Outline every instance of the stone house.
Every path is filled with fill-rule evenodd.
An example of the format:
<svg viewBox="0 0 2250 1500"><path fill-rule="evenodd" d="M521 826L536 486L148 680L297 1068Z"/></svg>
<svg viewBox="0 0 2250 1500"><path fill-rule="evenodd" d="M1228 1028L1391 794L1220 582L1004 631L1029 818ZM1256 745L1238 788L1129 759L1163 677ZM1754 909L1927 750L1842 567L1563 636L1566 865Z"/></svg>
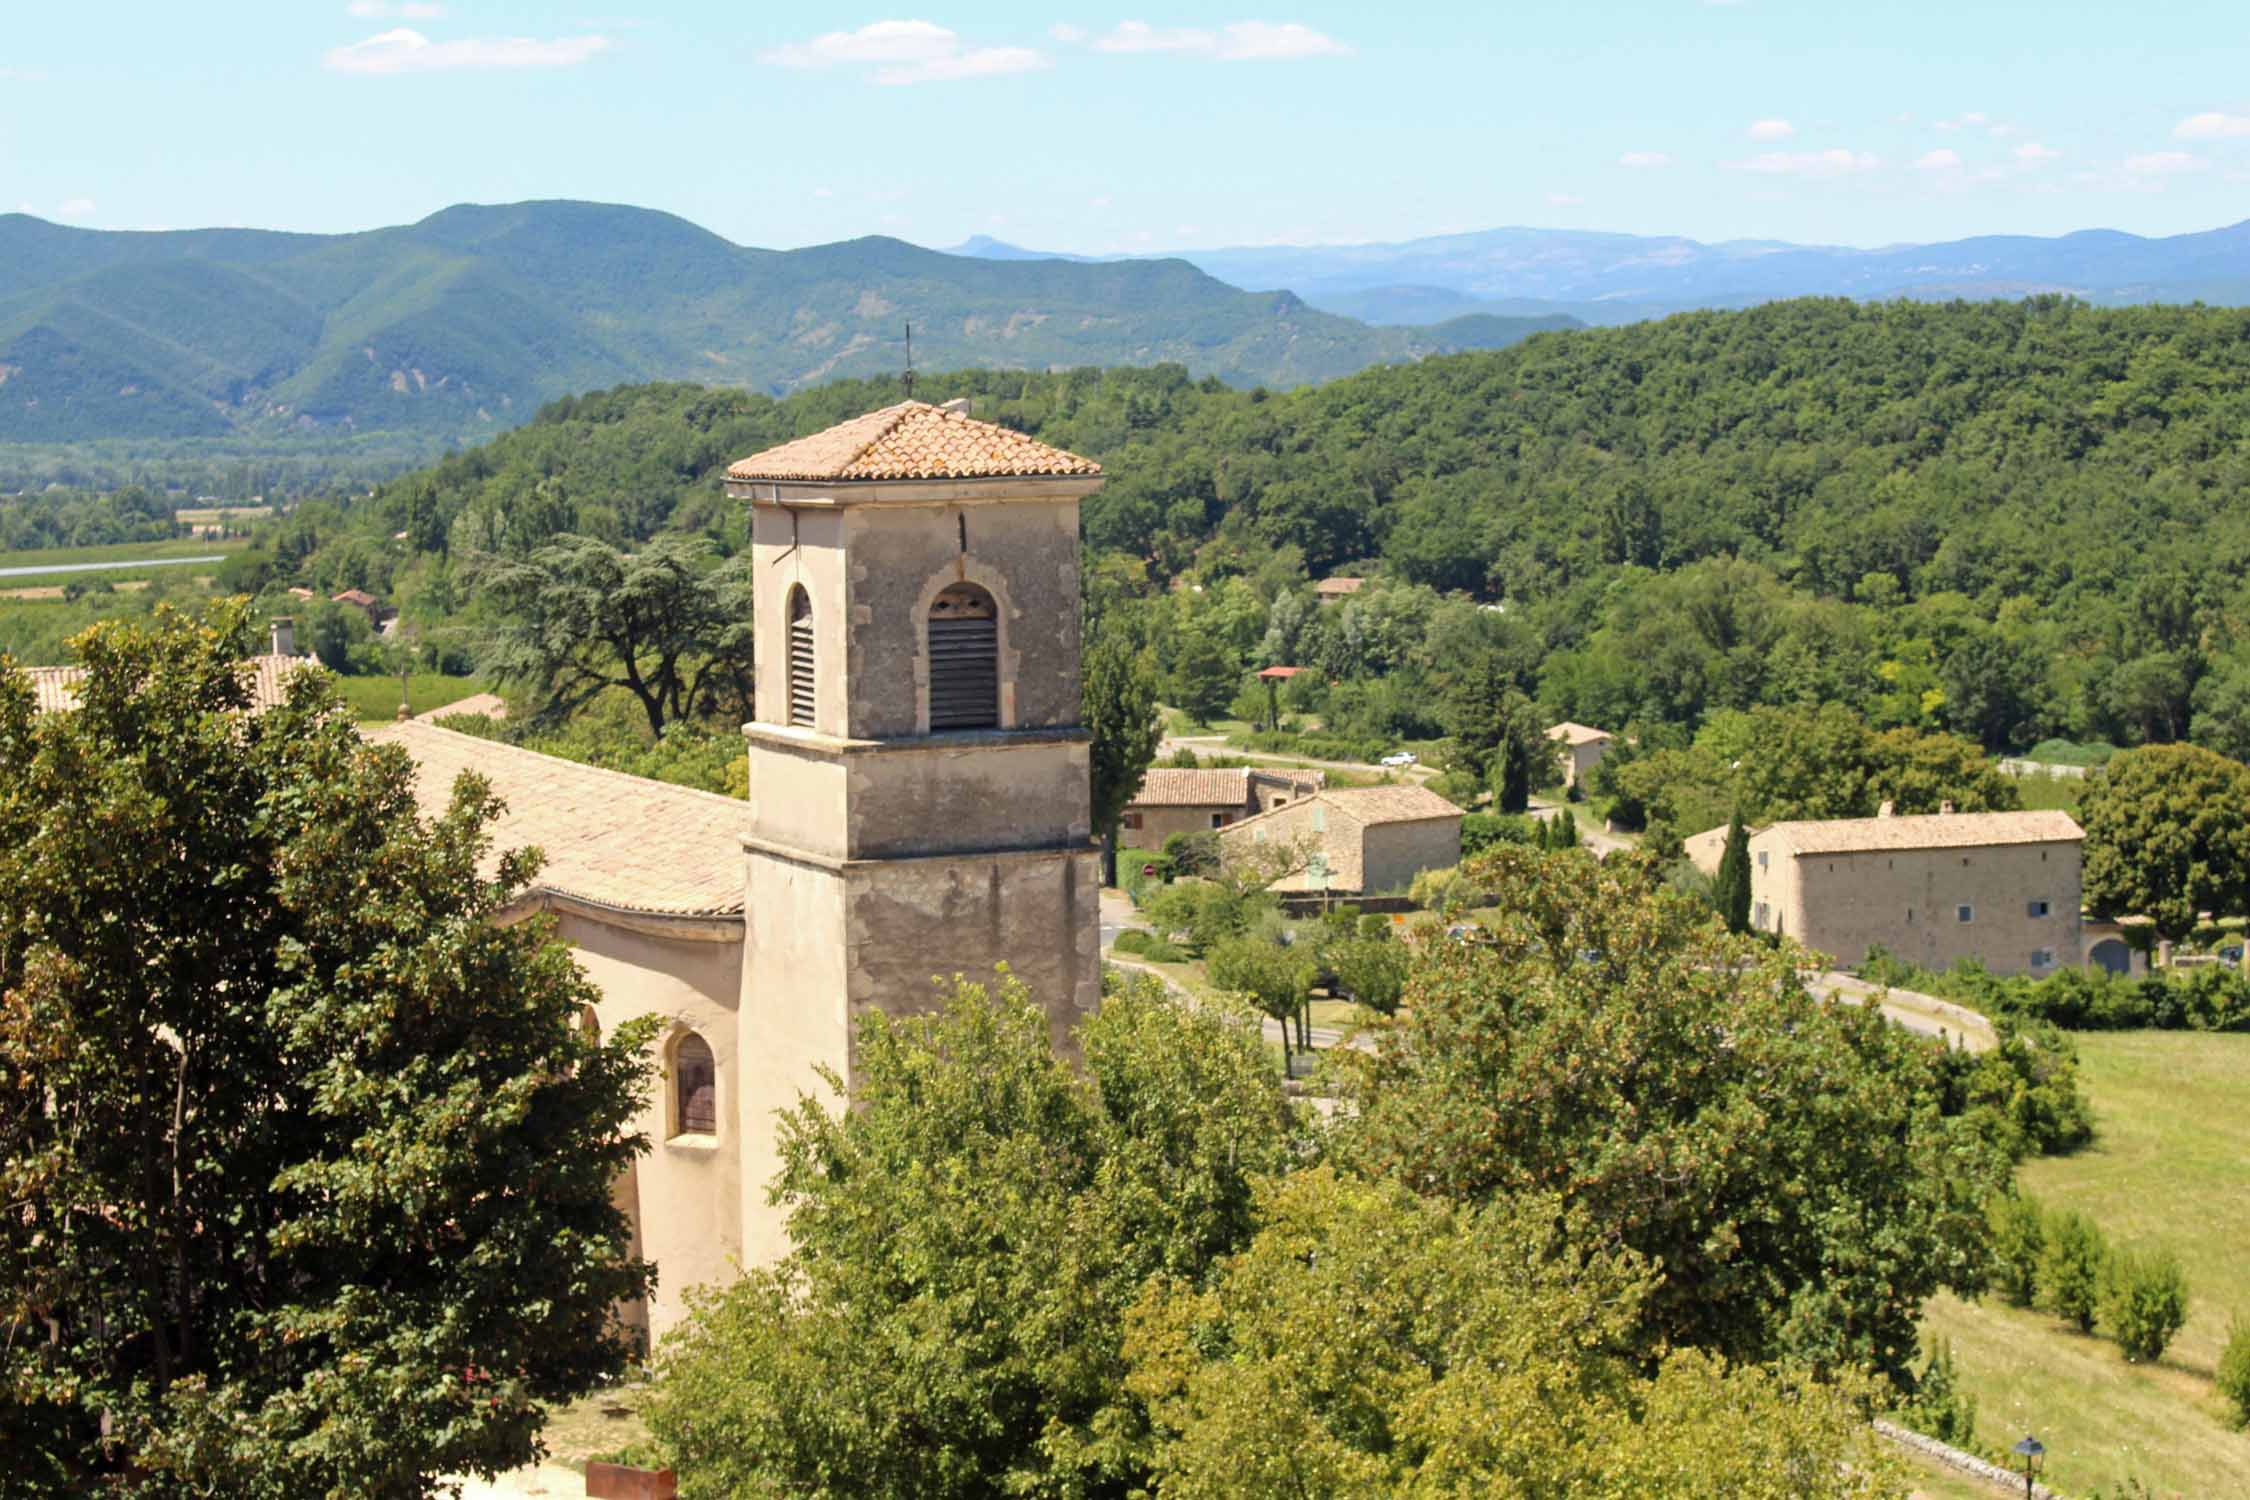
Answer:
<svg viewBox="0 0 2250 1500"><path fill-rule="evenodd" d="M1422 871L1455 867L1460 861L1462 810L1419 784L1361 788L1325 788L1311 795L1228 826L1220 835L1222 857L1246 856L1255 846L1305 844L1315 852L1310 866L1277 882L1273 889L1286 892L1321 892L1358 896L1405 889Z"/></svg>
<svg viewBox="0 0 2250 1500"><path fill-rule="evenodd" d="M1564 788L1569 789L1580 787L1613 744L1615 738L1606 731L1568 721L1550 727L1546 736L1559 745Z"/></svg>
<svg viewBox="0 0 2250 1500"><path fill-rule="evenodd" d="M271 621L269 652L243 660L241 670L252 713L261 713L284 702L290 680L300 671L319 668L317 663L296 654L292 621L285 618ZM87 673L83 666L45 666L19 669L32 688L36 712L55 712L75 709L78 705L77 689Z"/></svg>
<svg viewBox="0 0 2250 1500"><path fill-rule="evenodd" d="M747 802L566 762L413 722L376 731L415 758L424 806L437 806L464 768L486 775L506 800L496 846L541 845L549 859L523 909L547 911L603 994L593 1025L659 1014L659 1082L643 1122L656 1146L618 1186L619 1197L661 1279L653 1300L626 1315L658 1338L684 1315L683 1291L780 1258L788 1246L784 1218L765 1196L779 1165L775 1113L821 1088L820 1067L855 1085L855 1029L863 1015L925 1012L940 998L934 975L989 979L1004 961L1045 1008L1058 1051L1099 1002L1099 851L1090 829L1089 737L1081 722L1078 503L1102 483L1098 465L951 409L908 401L734 464L725 493L750 507L756 590L756 691L747 738L752 796Z"/></svg>
<svg viewBox="0 0 2250 1500"><path fill-rule="evenodd" d="M2042 975L2081 963L2081 828L2063 811L1948 813L1775 823L1750 834L1752 925L1786 935L1847 965L1858 965L1876 946L1924 967L1943 970L1962 958L1974 958L1996 973Z"/></svg>
<svg viewBox="0 0 2250 1500"><path fill-rule="evenodd" d="M1368 580L1362 577L1334 576L1320 580L1313 585L1313 592L1319 604L1325 606L1337 604L1349 598L1363 588Z"/></svg>
<svg viewBox="0 0 2250 1500"><path fill-rule="evenodd" d="M1296 801L1323 788L1326 774L1318 771L1286 771L1244 768L1194 768L1154 767L1146 771L1141 789L1122 813L1122 828L1135 848L1156 849L1172 834L1211 831Z"/></svg>

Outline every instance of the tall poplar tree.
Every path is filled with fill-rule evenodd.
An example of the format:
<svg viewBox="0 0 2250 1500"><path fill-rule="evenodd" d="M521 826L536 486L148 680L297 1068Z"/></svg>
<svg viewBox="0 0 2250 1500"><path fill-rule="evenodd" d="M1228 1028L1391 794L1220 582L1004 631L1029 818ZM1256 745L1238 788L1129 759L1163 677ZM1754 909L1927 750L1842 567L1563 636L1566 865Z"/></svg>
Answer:
<svg viewBox="0 0 2250 1500"><path fill-rule="evenodd" d="M1162 733L1153 684L1121 640L1104 633L1089 642L1083 661L1082 687L1084 722L1091 735L1090 760L1092 820L1103 842L1105 885L1116 886L1118 830L1122 814L1139 790L1161 740Z"/></svg>
<svg viewBox="0 0 2250 1500"><path fill-rule="evenodd" d="M1749 931L1751 904L1751 870L1747 831L1738 810L1731 818L1723 851L1713 885L1713 897L1730 933L1740 934Z"/></svg>

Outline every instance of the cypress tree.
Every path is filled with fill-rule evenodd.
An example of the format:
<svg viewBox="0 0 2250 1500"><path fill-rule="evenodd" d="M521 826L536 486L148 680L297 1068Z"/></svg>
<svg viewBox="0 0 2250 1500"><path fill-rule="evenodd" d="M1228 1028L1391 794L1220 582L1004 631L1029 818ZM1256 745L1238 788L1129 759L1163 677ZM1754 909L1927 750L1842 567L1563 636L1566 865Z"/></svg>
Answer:
<svg viewBox="0 0 2250 1500"><path fill-rule="evenodd" d="M1724 850L1714 882L1713 899L1731 934L1750 930L1751 877L1748 835L1737 810L1730 822Z"/></svg>

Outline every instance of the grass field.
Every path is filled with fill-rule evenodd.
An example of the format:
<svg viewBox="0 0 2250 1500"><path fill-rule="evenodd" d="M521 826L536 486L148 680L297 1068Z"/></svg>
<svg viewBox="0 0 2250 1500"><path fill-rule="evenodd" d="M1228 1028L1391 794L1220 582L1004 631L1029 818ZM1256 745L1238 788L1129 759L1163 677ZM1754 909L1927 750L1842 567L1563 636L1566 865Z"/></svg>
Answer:
<svg viewBox="0 0 2250 1500"><path fill-rule="evenodd" d="M2184 1263L2193 1302L2187 1326L2158 1365L2131 1366L2104 1337L2082 1337L2046 1313L1940 1298L1925 1317L1928 1332L1951 1341L1966 1387L1978 1400L1980 1437L2003 1448L2028 1430L2048 1445L2051 1483L2065 1494L2082 1495L2139 1479L2158 1497L2250 1496L2250 1435L2228 1427L2211 1379L2231 1313L2250 1315L2250 1036L2132 1032L2079 1034L2082 1076L2099 1119L2099 1141L2077 1156L2029 1162L2020 1174L2024 1187L2052 1207L2073 1207L2094 1217L2114 1245L2172 1248Z"/></svg>
<svg viewBox="0 0 2250 1500"><path fill-rule="evenodd" d="M400 700L400 681L395 675L337 678L339 689L356 718L363 723L388 722L395 719ZM477 678L418 672L409 679L408 702L413 713L417 716L487 690L484 682Z"/></svg>
<svg viewBox="0 0 2250 1500"><path fill-rule="evenodd" d="M24 567L52 567L94 563L120 562L144 559L183 558L208 555L241 548L243 541L184 540L130 543L90 547L38 549L0 552L0 569ZM88 573L68 576L96 577L100 574Z"/></svg>

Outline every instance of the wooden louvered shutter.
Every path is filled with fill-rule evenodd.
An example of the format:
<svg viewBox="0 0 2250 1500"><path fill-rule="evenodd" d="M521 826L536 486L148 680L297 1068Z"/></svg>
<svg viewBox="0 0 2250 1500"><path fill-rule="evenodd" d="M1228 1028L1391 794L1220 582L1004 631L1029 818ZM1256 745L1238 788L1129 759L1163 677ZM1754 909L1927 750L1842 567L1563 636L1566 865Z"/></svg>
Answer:
<svg viewBox="0 0 2250 1500"><path fill-rule="evenodd" d="M990 595L976 585L958 584L943 591L933 603L928 624L930 702L930 730L935 731L998 727L999 680L996 606Z"/></svg>
<svg viewBox="0 0 2250 1500"><path fill-rule="evenodd" d="M675 1053L675 1086L678 1114L678 1133L715 1135L717 1123L714 1057L707 1043L691 1033L680 1040Z"/></svg>
<svg viewBox="0 0 2250 1500"><path fill-rule="evenodd" d="M814 629L809 597L801 586L792 590L788 642L788 721L792 726L812 728L815 721Z"/></svg>

